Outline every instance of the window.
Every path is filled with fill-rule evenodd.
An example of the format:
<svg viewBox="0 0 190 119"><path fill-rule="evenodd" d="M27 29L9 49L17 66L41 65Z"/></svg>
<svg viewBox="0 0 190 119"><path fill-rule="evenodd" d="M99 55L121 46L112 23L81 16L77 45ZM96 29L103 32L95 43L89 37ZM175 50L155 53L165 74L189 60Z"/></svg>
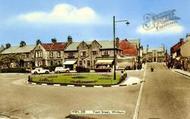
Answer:
<svg viewBox="0 0 190 119"><path fill-rule="evenodd" d="M29 54L26 54L26 58L29 58Z"/></svg>
<svg viewBox="0 0 190 119"><path fill-rule="evenodd" d="M61 56L61 51L57 51L57 57L60 58Z"/></svg>
<svg viewBox="0 0 190 119"><path fill-rule="evenodd" d="M90 66L90 60L87 61L87 66Z"/></svg>
<svg viewBox="0 0 190 119"><path fill-rule="evenodd" d="M82 65L82 61L79 61L79 65L81 66Z"/></svg>
<svg viewBox="0 0 190 119"><path fill-rule="evenodd" d="M42 51L36 51L36 54L35 54L37 58L42 57Z"/></svg>
<svg viewBox="0 0 190 119"><path fill-rule="evenodd" d="M92 51L93 56L94 55L97 55L97 51Z"/></svg>
<svg viewBox="0 0 190 119"><path fill-rule="evenodd" d="M53 57L53 52L51 50L49 53L49 57L53 58L51 57Z"/></svg>
<svg viewBox="0 0 190 119"><path fill-rule="evenodd" d="M68 58L74 58L74 53L72 52L68 54Z"/></svg>
<svg viewBox="0 0 190 119"><path fill-rule="evenodd" d="M108 56L108 54L109 56L108 51L104 51L104 54L102 55Z"/></svg>
<svg viewBox="0 0 190 119"><path fill-rule="evenodd" d="M82 57L86 57L86 51L83 51L81 54Z"/></svg>

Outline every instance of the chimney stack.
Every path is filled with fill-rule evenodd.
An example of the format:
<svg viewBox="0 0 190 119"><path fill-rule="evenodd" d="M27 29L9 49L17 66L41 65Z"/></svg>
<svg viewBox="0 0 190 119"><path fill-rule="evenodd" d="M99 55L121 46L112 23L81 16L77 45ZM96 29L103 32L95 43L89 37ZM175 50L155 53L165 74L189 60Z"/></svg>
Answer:
<svg viewBox="0 0 190 119"><path fill-rule="evenodd" d="M55 38L53 38L51 39L52 43L57 43L57 39Z"/></svg>

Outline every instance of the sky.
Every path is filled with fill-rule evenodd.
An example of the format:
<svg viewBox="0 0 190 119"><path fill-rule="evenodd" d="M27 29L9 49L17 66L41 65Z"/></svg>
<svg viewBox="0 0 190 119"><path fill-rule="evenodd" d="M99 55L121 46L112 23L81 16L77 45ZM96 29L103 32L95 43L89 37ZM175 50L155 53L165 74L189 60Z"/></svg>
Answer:
<svg viewBox="0 0 190 119"><path fill-rule="evenodd" d="M36 40L39 39L43 42L51 42L51 38L55 38L59 41L66 41L68 36L71 35L74 41L105 40L113 40L113 16L116 16L116 21L123 20L127 20L131 23L127 25L123 22L116 22L116 37L119 37L120 39L129 38L137 38L141 40L141 44L145 47L147 44L151 47L158 47L165 44L165 47L169 48L173 45L178 42L180 38L185 38L186 34L190 32L190 25L189 23L190 19L189 8L190 4L190 0L178 1L180 0L108 0L79 0L24 0L0 0L0 44L10 43L13 45L19 45L20 41L24 40L28 44L35 44ZM156 26L158 26L158 20L162 20L162 26L166 21L167 17L162 18L164 19L151 20L147 22L145 21L146 15L150 18L157 16L166 11L171 11L174 10L173 15L179 17L173 24L167 24L162 27L158 30ZM155 26L151 29L146 29L142 27L146 23L150 24ZM169 19L166 23L170 22L174 19Z"/></svg>

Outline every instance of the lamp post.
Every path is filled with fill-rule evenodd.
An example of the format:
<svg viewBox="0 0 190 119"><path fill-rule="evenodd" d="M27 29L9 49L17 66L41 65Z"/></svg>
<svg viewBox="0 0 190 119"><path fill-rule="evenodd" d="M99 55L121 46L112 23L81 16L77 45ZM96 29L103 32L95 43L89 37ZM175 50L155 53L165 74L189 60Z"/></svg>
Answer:
<svg viewBox="0 0 190 119"><path fill-rule="evenodd" d="M114 45L113 43L114 47L114 80L116 80L116 45L115 32L115 24L118 22L126 22L127 25L130 24L128 20L120 20L116 21L115 18L115 16L113 16L113 41Z"/></svg>

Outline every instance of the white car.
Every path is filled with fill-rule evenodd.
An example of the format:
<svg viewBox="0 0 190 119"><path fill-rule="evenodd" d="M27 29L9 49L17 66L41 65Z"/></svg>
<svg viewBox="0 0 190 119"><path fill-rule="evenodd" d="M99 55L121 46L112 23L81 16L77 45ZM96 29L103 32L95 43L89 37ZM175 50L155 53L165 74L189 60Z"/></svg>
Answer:
<svg viewBox="0 0 190 119"><path fill-rule="evenodd" d="M36 68L30 72L33 74L49 74L51 72L47 69L40 68Z"/></svg>
<svg viewBox="0 0 190 119"><path fill-rule="evenodd" d="M59 73L70 72L70 69L68 68L60 67L56 67L55 69L55 73Z"/></svg>

